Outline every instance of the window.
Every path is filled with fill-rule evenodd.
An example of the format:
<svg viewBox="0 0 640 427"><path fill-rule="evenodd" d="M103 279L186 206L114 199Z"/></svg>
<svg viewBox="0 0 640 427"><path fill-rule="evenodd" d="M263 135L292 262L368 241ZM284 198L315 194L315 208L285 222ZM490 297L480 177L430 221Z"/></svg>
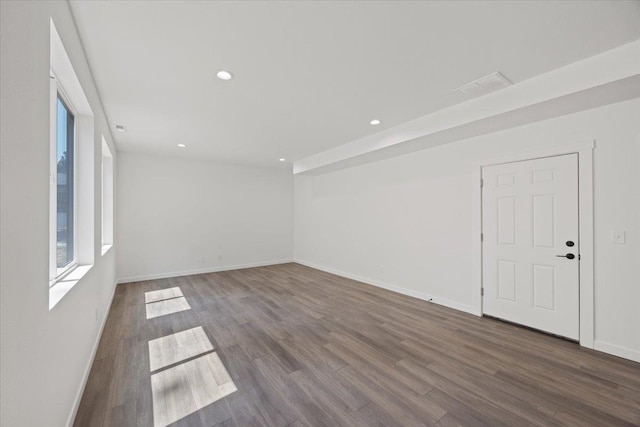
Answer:
<svg viewBox="0 0 640 427"><path fill-rule="evenodd" d="M56 305L92 268L97 250L95 246L95 204L94 200L95 186L95 150L97 146L95 138L94 114L53 22L51 20L50 35L50 90L49 94L50 130L50 150L49 261L49 308L53 309Z"/></svg>
<svg viewBox="0 0 640 427"><path fill-rule="evenodd" d="M106 141L103 136L102 141L102 254L104 255L113 244L113 185L113 156Z"/></svg>
<svg viewBox="0 0 640 427"><path fill-rule="evenodd" d="M75 219L75 155L75 116L58 93L56 105L56 169L54 173L56 209L56 270L57 276L76 264L75 249L75 238L76 234Z"/></svg>

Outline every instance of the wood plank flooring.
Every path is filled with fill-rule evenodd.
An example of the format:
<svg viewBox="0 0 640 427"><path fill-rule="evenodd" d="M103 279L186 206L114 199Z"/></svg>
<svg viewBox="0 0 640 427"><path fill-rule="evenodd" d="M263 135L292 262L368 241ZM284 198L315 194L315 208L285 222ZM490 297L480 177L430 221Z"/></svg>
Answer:
<svg viewBox="0 0 640 427"><path fill-rule="evenodd" d="M79 426L159 426L175 420L172 426L475 426L640 425L640 364L582 348L573 343L491 319L481 318L295 264L273 266L118 285L101 341L74 425ZM182 296L186 299L165 314L146 305L160 304ZM169 288L165 301L160 293L144 294Z"/></svg>

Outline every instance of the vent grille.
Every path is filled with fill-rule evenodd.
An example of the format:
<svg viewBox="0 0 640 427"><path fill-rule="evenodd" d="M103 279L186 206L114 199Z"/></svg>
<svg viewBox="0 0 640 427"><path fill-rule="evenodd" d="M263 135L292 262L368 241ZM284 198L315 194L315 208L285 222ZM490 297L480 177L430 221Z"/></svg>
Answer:
<svg viewBox="0 0 640 427"><path fill-rule="evenodd" d="M495 72L493 73L457 88L458 91L468 96L474 97L483 95L506 87L512 85L512 82L500 72Z"/></svg>

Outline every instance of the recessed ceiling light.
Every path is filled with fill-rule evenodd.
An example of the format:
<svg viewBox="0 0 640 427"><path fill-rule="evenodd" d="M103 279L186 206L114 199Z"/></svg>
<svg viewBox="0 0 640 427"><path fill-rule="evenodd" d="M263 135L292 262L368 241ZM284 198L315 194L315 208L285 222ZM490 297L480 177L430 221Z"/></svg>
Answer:
<svg viewBox="0 0 640 427"><path fill-rule="evenodd" d="M370 123L372 125L377 125L381 123L381 121L377 119L373 119L375 120L371 120Z"/></svg>
<svg viewBox="0 0 640 427"><path fill-rule="evenodd" d="M115 126L117 131L121 132L125 132L125 127L122 125L117 125Z"/></svg>
<svg viewBox="0 0 640 427"><path fill-rule="evenodd" d="M182 148L186 148L186 145L181 143L177 145L178 147Z"/></svg>
<svg viewBox="0 0 640 427"><path fill-rule="evenodd" d="M284 162L287 160L284 158L280 158L279 160L280 162Z"/></svg>
<svg viewBox="0 0 640 427"><path fill-rule="evenodd" d="M219 79L224 80L230 80L234 77L232 73L228 71L224 70L219 70L216 75Z"/></svg>

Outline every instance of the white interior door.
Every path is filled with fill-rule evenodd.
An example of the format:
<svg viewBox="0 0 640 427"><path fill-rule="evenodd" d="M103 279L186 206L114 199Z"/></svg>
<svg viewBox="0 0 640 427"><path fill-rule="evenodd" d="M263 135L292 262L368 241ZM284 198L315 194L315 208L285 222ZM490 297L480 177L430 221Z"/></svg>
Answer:
<svg viewBox="0 0 640 427"><path fill-rule="evenodd" d="M490 166L482 168L483 252L483 313L573 339L579 340L579 257L578 160L577 154L557 156Z"/></svg>

